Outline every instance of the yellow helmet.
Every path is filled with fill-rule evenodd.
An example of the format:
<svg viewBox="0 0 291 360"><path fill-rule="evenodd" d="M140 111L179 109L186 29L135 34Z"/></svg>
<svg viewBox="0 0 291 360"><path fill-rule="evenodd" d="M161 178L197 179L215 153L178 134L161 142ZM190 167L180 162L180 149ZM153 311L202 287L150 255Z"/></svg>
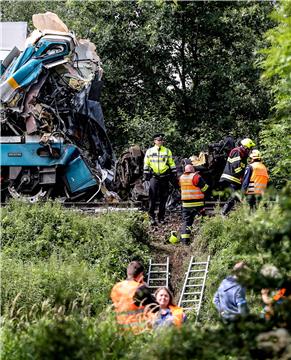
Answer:
<svg viewBox="0 0 291 360"><path fill-rule="evenodd" d="M241 141L241 145L242 145L246 148L250 149L254 147L255 147L255 143L249 138L246 138Z"/></svg>
<svg viewBox="0 0 291 360"><path fill-rule="evenodd" d="M175 244L179 242L179 240L175 232L176 231L171 231L171 235L169 239L169 242L173 244Z"/></svg>
<svg viewBox="0 0 291 360"><path fill-rule="evenodd" d="M259 150L255 149L250 153L249 157L254 160L256 159L260 160L261 158L261 154Z"/></svg>

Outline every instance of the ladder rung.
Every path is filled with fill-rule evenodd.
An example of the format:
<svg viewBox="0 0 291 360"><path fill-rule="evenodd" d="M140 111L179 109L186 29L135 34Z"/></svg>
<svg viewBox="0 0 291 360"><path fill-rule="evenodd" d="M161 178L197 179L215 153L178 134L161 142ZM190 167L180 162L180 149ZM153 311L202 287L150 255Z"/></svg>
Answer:
<svg viewBox="0 0 291 360"><path fill-rule="evenodd" d="M202 285L195 285L197 284L194 285L190 284L189 286L187 283L186 287L201 287L204 285L200 284Z"/></svg>
<svg viewBox="0 0 291 360"><path fill-rule="evenodd" d="M199 310L195 307L186 307L188 308L183 307L183 310L191 310L195 309L196 311Z"/></svg>
<svg viewBox="0 0 291 360"><path fill-rule="evenodd" d="M192 272L205 272L205 269L200 269L196 270L190 270L189 273Z"/></svg>
<svg viewBox="0 0 291 360"><path fill-rule="evenodd" d="M154 281L167 280L167 278L151 278L147 281Z"/></svg>
<svg viewBox="0 0 291 360"><path fill-rule="evenodd" d="M152 274L153 273L167 273L167 271L151 271L150 273Z"/></svg>
<svg viewBox="0 0 291 360"><path fill-rule="evenodd" d="M183 300L180 302L184 303L187 302L187 303L194 302L199 302L199 299L195 300Z"/></svg>
<svg viewBox="0 0 291 360"><path fill-rule="evenodd" d="M191 266L196 265L197 265L200 264L198 265L205 264L206 266L207 262L195 262L191 264L193 265Z"/></svg>
<svg viewBox="0 0 291 360"><path fill-rule="evenodd" d="M167 266L167 264L165 263L154 263L156 264L151 264L152 268L154 266Z"/></svg>
<svg viewBox="0 0 291 360"><path fill-rule="evenodd" d="M183 296L188 295L199 295L202 293L200 292L190 292L188 293L184 293Z"/></svg>
<svg viewBox="0 0 291 360"><path fill-rule="evenodd" d="M204 279L204 277L190 277L188 278L187 279L187 280L191 280L200 279Z"/></svg>

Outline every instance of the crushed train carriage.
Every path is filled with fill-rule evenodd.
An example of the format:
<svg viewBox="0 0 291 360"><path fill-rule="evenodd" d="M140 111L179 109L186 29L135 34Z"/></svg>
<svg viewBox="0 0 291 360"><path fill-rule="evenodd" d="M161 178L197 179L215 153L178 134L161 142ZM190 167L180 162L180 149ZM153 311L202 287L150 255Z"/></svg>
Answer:
<svg viewBox="0 0 291 360"><path fill-rule="evenodd" d="M107 190L114 179L115 159L106 131L101 105L99 101L102 84L102 67L93 43L87 40L78 39L54 13L33 15L33 23L36 29L28 38L24 52L12 50L7 62L3 61L0 87L1 109L1 189L2 201L6 196L19 197L25 196L32 202L48 196L56 196L71 200L80 199L89 201L97 197L114 197L114 193Z"/></svg>

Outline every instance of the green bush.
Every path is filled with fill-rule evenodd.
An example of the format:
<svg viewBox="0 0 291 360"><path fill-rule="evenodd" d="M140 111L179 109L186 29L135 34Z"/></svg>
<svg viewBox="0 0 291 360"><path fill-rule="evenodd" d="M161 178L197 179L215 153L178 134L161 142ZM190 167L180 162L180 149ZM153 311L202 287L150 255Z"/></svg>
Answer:
<svg viewBox="0 0 291 360"><path fill-rule="evenodd" d="M111 213L97 217L86 216L75 212L64 210L60 205L51 203L30 205L12 201L8 206L2 209L2 280L1 284L2 294L2 309L4 315L9 313L14 303L14 315L18 318L25 316L29 318L31 311L41 314L42 303L47 301L51 308L63 306L66 313L70 312L72 307L78 308L85 298L86 310L90 303L91 314L100 312L108 302L111 287L117 281L126 277L126 265L132 260L138 258L147 263L149 253L147 243L146 222L142 213Z"/></svg>

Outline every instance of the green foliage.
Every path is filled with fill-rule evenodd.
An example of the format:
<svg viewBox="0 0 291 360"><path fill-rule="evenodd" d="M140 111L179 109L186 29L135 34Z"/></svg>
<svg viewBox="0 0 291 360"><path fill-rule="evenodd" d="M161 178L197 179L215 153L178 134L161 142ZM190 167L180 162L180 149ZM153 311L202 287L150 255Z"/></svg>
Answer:
<svg viewBox="0 0 291 360"><path fill-rule="evenodd" d="M274 283L274 281L270 283L260 274L260 270L264 264L270 263L276 266L285 279L291 272L291 264L290 259L291 247L291 229L290 225L291 207L290 196L291 188L289 184L283 192L279 201L266 204L263 203L256 212L250 212L248 206L240 206L238 210L231 213L228 218L222 218L219 214L203 224L197 240L200 246L201 252L209 251L212 256L205 299L206 299L206 305L202 315L203 321L212 321L216 316L216 311L212 304L212 298L220 282L229 272L236 262L243 260L250 264L251 270L247 277L243 280L249 288L249 304L254 311L258 312L258 308L261 288L266 287L276 288L280 287L281 279Z"/></svg>
<svg viewBox="0 0 291 360"><path fill-rule="evenodd" d="M51 203L30 205L18 202L11 202L8 206L2 209L2 280L1 284L2 308L7 315L13 303L16 318L24 316L29 318L32 309L41 314L44 301L49 303L44 307L51 308L63 305L65 313L78 309L86 311L88 303L93 314L102 310L108 301L110 289L116 281L125 277L126 265L132 260L138 258L147 262L148 255L146 224L143 214L122 213L113 213L94 218L63 209L60 205Z"/></svg>
<svg viewBox="0 0 291 360"><path fill-rule="evenodd" d="M278 24L275 28L268 31L266 37L270 46L261 52L266 56L260 65L265 70L261 78L269 83L273 96L273 115L269 122L266 123L261 133L262 144L265 150L264 155L265 160L271 171L273 181L278 187L285 183L290 177L291 155L291 119L290 115L291 107L291 82L290 78L291 66L291 51L290 47L291 27L291 6L289 1L282 1L273 13L273 18Z"/></svg>

